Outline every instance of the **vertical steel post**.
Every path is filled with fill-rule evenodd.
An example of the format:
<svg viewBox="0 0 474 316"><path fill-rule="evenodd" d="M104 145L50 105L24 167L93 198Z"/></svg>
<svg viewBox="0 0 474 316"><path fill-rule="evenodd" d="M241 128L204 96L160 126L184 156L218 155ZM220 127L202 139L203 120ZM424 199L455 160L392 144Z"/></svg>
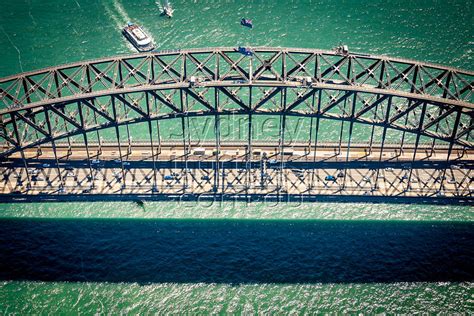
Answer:
<svg viewBox="0 0 474 316"><path fill-rule="evenodd" d="M125 114L126 122L125 124L127 133L128 148L127 149L127 155L130 155L131 153L131 144L129 126L127 121L128 115L128 111L126 110L126 106L124 102L122 102L124 114ZM118 63L118 72L120 83L120 87L125 87L125 85L123 81L123 74L122 63L120 60ZM125 95L122 94L121 96L125 99Z"/></svg>
<svg viewBox="0 0 474 316"><path fill-rule="evenodd" d="M402 154L403 151L404 144L405 140L405 137L406 131L403 131L402 134L402 136L400 144L400 150ZM405 122L404 121L404 126L406 127L408 123L408 115L406 115ZM413 101L409 100L408 107L412 106L411 105L411 102Z"/></svg>
<svg viewBox="0 0 474 316"><path fill-rule="evenodd" d="M159 119L156 119L156 127L157 133L158 147L157 156L157 160L159 160L158 158L161 153L162 149L161 138L160 132ZM156 111L157 116L159 117L160 112L157 104L157 100L156 97L153 97L154 102L154 106Z"/></svg>
<svg viewBox="0 0 474 316"><path fill-rule="evenodd" d="M55 142L53 135L53 131L49 115L49 110L45 110L45 119L47 124L49 135L52 145L54 155L57 168L58 175L60 183L60 188L62 189L64 188L64 184L58 158L57 154L57 150Z"/></svg>
<svg viewBox="0 0 474 316"><path fill-rule="evenodd" d="M10 112L10 116L11 118L15 136L20 152L24 166L27 178L27 188L31 188L31 181L29 173L28 168L27 160L26 160L23 148L21 144L22 143L21 138L19 134L15 116L12 112Z"/></svg>
<svg viewBox="0 0 474 316"><path fill-rule="evenodd" d="M149 79L149 84L152 85L156 84L155 79L155 58L156 57L152 56L150 58L150 67L151 77Z"/></svg>
<svg viewBox="0 0 474 316"><path fill-rule="evenodd" d="M183 91L184 90L180 89L180 101L181 111L185 116L181 116L181 123L183 138L183 149L185 166L184 172L184 176L183 193L187 193L186 192L188 185L188 155L190 152L189 148L190 141L190 137L188 137L188 141L186 144L186 124L188 129L189 134L189 129L188 106L188 94L183 95ZM182 53L182 65L181 82L184 82L187 78L187 65L186 60L187 55Z"/></svg>
<svg viewBox="0 0 474 316"><path fill-rule="evenodd" d="M185 163L184 178L184 182L183 193L185 193L188 185L187 178L188 166L189 142L186 141L186 123L188 123L184 116L181 116L181 123L183 142L184 159ZM183 91L184 90L180 89L180 101L181 109L182 113L185 114L187 119L187 94L183 96ZM186 101L186 110L184 104ZM188 125L188 134L189 132L189 123Z"/></svg>
<svg viewBox="0 0 474 316"><path fill-rule="evenodd" d="M382 157L384 149L387 127L389 123L390 113L392 105L392 96L390 96L388 100L387 107L385 115L383 130L382 139L379 156L379 166L377 169L376 175L375 186L373 189L377 189L378 187L378 181L381 165L382 167L381 161L382 163Z"/></svg>
<svg viewBox="0 0 474 316"><path fill-rule="evenodd" d="M349 160L350 149L351 147L351 143L353 128L354 119L356 102L356 95L354 92L354 96L351 109L351 119L349 129L349 134L348 145L346 151L346 167ZM346 185L347 168L345 168L343 183L342 189L345 189Z"/></svg>
<svg viewBox="0 0 474 316"><path fill-rule="evenodd" d="M97 129L96 132L98 144L98 147L97 156L100 156L102 153L102 145L101 138L99 133L99 129ZM94 115L94 121L97 126L99 125L98 122L97 118L97 114L96 111L92 111ZM91 99L91 103L95 108L95 99Z"/></svg>
<svg viewBox="0 0 474 316"><path fill-rule="evenodd" d="M22 81L24 92L24 93L26 97L27 103L31 103L31 99L27 86L26 80L25 77ZM38 157L41 153L42 155L41 145L38 145L37 148L37 153ZM35 134L37 141L39 138L38 134L39 135L37 130L35 128ZM35 118L33 115L32 120L35 125L36 123ZM55 78L57 81L57 74L55 71ZM60 98L60 95L59 96Z"/></svg>
<svg viewBox="0 0 474 316"><path fill-rule="evenodd" d="M56 71L54 71L54 78L55 84L57 88L57 94L60 99L62 95L60 88L59 90L59 87L58 72L59 70ZM67 136L68 148L68 154L71 154L72 152L71 144L69 135ZM64 120L64 127L66 130L66 132L68 132L66 123Z"/></svg>
<svg viewBox="0 0 474 316"><path fill-rule="evenodd" d="M338 152L338 157L341 153L341 150L342 140L344 125L344 120L341 120L341 128L339 137ZM345 98L344 101L344 112L343 116L345 114L346 104L347 98ZM336 158L337 160L337 157Z"/></svg>
<svg viewBox="0 0 474 316"><path fill-rule="evenodd" d="M86 73L87 83L88 85L87 90L89 93L92 92L92 85L90 71L90 67L88 64L86 67ZM99 145L99 149L101 145L99 136L99 132L97 129L97 137ZM96 124L97 124L97 120L95 111L93 111L94 115L94 119ZM91 99L91 104L95 106L94 99ZM93 180L92 173L92 169L90 174L91 180L92 182ZM81 109L81 115L83 115L82 110L82 106ZM87 109L87 112L89 112L89 109ZM78 106L80 105L78 102ZM89 158L88 158L89 160L91 159ZM89 151L88 154L89 156Z"/></svg>
<svg viewBox="0 0 474 316"><path fill-rule="evenodd" d="M446 80L446 84L443 93L443 98L446 98L452 78L452 72L450 71L448 71L448 75ZM433 142L431 148L431 156L434 152L435 148L436 138L433 138ZM444 110L444 108L443 107L439 107L438 116L440 116L443 114ZM439 121L436 125L435 132L439 132L438 131L440 123Z"/></svg>
<svg viewBox="0 0 474 316"><path fill-rule="evenodd" d="M125 125L126 127L127 134L128 146L127 151L127 155L131 155L132 151L131 146L132 146L131 142L131 138L130 133L128 121L128 112L127 110L124 102L122 102L125 116L126 120L127 121ZM122 96L125 98L125 95Z"/></svg>
<svg viewBox="0 0 474 316"><path fill-rule="evenodd" d="M147 121L149 136L150 142L150 146L152 158L153 168L153 184L152 193L156 191L157 189L157 177L156 172L155 153L153 139L153 133L151 119L151 113L149 96L148 92L145 92L146 103L147 107L147 117L148 115Z"/></svg>
<svg viewBox="0 0 474 316"><path fill-rule="evenodd" d="M253 88L249 87L249 103L248 108L249 106L248 115L248 138L247 143L246 164L246 196L248 199L248 191L250 186L251 180L251 174L252 152L252 99L252 89Z"/></svg>
<svg viewBox="0 0 474 316"><path fill-rule="evenodd" d="M352 102L351 113L351 119L349 129L349 135L347 151L346 156L346 162L348 162L350 149L351 147L351 143L353 128L355 111L356 101L356 95L354 92L353 104Z"/></svg>
<svg viewBox="0 0 474 316"><path fill-rule="evenodd" d="M444 167L443 172L443 176L441 177L439 190L440 192L443 188L447 168L449 167L450 158L455 141L460 121L461 115L462 110L458 110L456 116L455 121L450 139L445 169Z"/></svg>
<svg viewBox="0 0 474 316"><path fill-rule="evenodd" d="M92 92L92 88L90 72L90 66L88 65L84 66L86 67L86 75L87 85L87 89L86 89L89 93Z"/></svg>
<svg viewBox="0 0 474 316"><path fill-rule="evenodd" d="M85 131L86 126L84 118L84 116L82 108L80 101L77 102L79 116L80 118L80 122L82 130L83 137L86 149L87 161L89 169L89 179L92 183L92 189L94 186L94 180L91 162L89 150L88 140L87 135Z"/></svg>
<svg viewBox="0 0 474 316"><path fill-rule="evenodd" d="M410 90L410 93L414 93L416 86L417 79L418 77L419 67L417 64L415 67L413 78L413 83ZM400 150L403 151L404 144L406 131L402 131L402 136ZM412 99L408 100L408 108L410 108L412 104L413 101L411 100ZM407 125L408 121L408 115L407 113L405 120L405 126Z"/></svg>
<svg viewBox="0 0 474 316"><path fill-rule="evenodd" d="M156 122L157 137L158 143L158 149L156 153L156 158L153 159L160 161L159 160L159 156L161 153L162 148L161 145L161 138L160 131L159 120L157 117ZM157 103L157 101L156 97L153 97L154 107L156 111L156 114L159 118L159 111L160 113ZM163 180L162 178L162 182L163 184Z"/></svg>
<svg viewBox="0 0 474 316"><path fill-rule="evenodd" d="M384 124L381 142L381 144L379 156L379 162L381 162L385 144L386 137L386 133L388 128L389 122L389 117L392 105L392 98L390 95L388 105L386 110Z"/></svg>
<svg viewBox="0 0 474 316"><path fill-rule="evenodd" d="M215 120L214 125L215 138L215 142L216 154L215 152L214 178L213 191L215 195L218 192L220 172L219 163L220 165L220 126L219 103L219 93L217 88L214 88L214 112L215 110L214 116Z"/></svg>
<svg viewBox="0 0 474 316"><path fill-rule="evenodd" d="M316 124L314 142L313 163L315 165L316 165L317 152L318 140L319 130L320 124L320 120L321 112L320 114L321 108L321 102L322 90L319 90L318 97L318 103L316 113ZM313 189L314 183L314 175L316 168L316 166L313 166L312 170L311 183L311 189ZM319 176L319 172L318 170L318 174Z"/></svg>
<svg viewBox="0 0 474 316"><path fill-rule="evenodd" d="M423 129L424 119L426 111L426 102L424 102L422 108L419 124L417 129L417 133L416 138L414 151L412 159L412 165L415 160L416 160L416 156L420 138L422 129ZM406 191L410 188L411 179L413 171L413 166L411 166L410 171L408 178L407 186Z"/></svg>
<svg viewBox="0 0 474 316"><path fill-rule="evenodd" d="M37 155L42 154L41 145L38 145L37 148ZM36 139L37 139L38 141L39 137L38 135L39 135L37 130L35 130ZM34 115L32 118L31 117L33 123L36 124L36 119Z"/></svg>
<svg viewBox="0 0 474 316"><path fill-rule="evenodd" d="M307 147L308 147L308 151L306 155L306 159L307 161L309 156L310 156L313 139L313 127L314 123L315 99L315 93L312 94L311 106L311 110L312 112L310 118L309 137Z"/></svg>
<svg viewBox="0 0 474 316"><path fill-rule="evenodd" d="M220 113L219 100L219 92L217 88L214 88L214 112L215 110L214 119L215 143L216 153L214 169L213 190L214 195L216 195L219 189L220 169L220 141L221 143L220 136L220 118L219 111ZM220 65L219 61L220 59L218 54L214 52L215 58L214 80L217 81L219 80L220 72ZM222 188L222 194L224 191L222 186Z"/></svg>
<svg viewBox="0 0 474 316"><path fill-rule="evenodd" d="M59 83L58 74L58 70L57 70L55 71L54 72L54 76L53 74L55 85L56 85L56 89L57 97L60 98L61 98L62 95L61 90Z"/></svg>
<svg viewBox="0 0 474 316"><path fill-rule="evenodd" d="M280 118L280 126L279 130L280 140L280 168L279 177L278 191L277 193L279 197L283 187L283 169L284 163L283 163L285 144L285 139L286 119L286 115L287 93L287 88L282 89L281 103L283 106L283 114Z"/></svg>
<svg viewBox="0 0 474 316"><path fill-rule="evenodd" d="M67 128L66 120L63 119L64 127L68 136L67 135L68 151L68 155L71 155L72 153L72 147L69 134L68 127ZM58 111L60 111L65 115L66 115L65 111L63 106L62 111L61 110L62 109L58 109Z"/></svg>
<svg viewBox="0 0 474 316"><path fill-rule="evenodd" d="M119 128L118 124L119 122L116 109L115 98L114 96L111 96L112 104L112 109L114 117L114 121L115 132L118 144L119 154L121 163L122 179L123 181L122 188L123 190L126 186L126 175L124 167L122 152L121 147L120 135Z"/></svg>
<svg viewBox="0 0 474 316"><path fill-rule="evenodd" d="M371 134L369 145L369 155L371 155L372 154L373 142L375 131L375 124L374 124L377 117L377 113L380 105L380 107L382 107L381 103L380 103L376 105L372 121L372 125ZM380 96L378 93L376 99L379 99L380 97Z"/></svg>

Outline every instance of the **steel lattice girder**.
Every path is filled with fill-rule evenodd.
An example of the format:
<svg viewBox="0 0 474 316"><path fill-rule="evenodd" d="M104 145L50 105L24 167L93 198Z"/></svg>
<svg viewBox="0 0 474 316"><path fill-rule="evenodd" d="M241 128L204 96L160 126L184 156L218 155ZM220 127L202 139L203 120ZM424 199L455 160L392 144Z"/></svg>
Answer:
<svg viewBox="0 0 474 316"><path fill-rule="evenodd" d="M220 86L224 82L245 80L256 84L270 82L283 84L294 83L308 77L316 84L332 84L370 89L374 88L409 93L408 97L422 96L434 101L463 105L472 105L474 96L473 92L474 78L473 72L410 60L360 54L341 55L331 51L304 49L274 48L259 47L254 49L254 58L245 57L231 48L196 49L133 55L108 58L44 69L0 79L1 108L23 107L27 105L41 105L61 102L71 98L86 98L88 94L151 85L179 84L186 82L193 76L199 78L204 82L212 82Z"/></svg>
<svg viewBox="0 0 474 316"><path fill-rule="evenodd" d="M6 109L0 112L0 137L4 139L3 157L21 149L79 134L113 126L185 116L241 114L272 114L327 118L386 127L430 137L472 149L473 111L473 73L446 67L398 59L357 54L341 55L328 51L297 49L255 48L255 58L251 59L237 53L231 48L216 48L142 54L68 65L19 75L0 80L0 101ZM118 117L113 113L115 101L129 109L125 117ZM85 111L91 111L103 120L100 124L89 121ZM154 111L150 105L157 102L165 108L164 112ZM190 103L183 106L181 98L183 94ZM353 103L347 110L346 102ZM58 124L45 124L50 120ZM192 77L198 81L190 83Z"/></svg>
<svg viewBox="0 0 474 316"><path fill-rule="evenodd" d="M183 117L238 114L250 115L280 115L324 118L385 127L407 132L418 134L464 147L472 148L473 113L462 107L394 96L355 91L320 89L309 87L257 87L247 85L234 87L190 87L162 90L150 90L109 95L70 102L64 102L52 105L10 111L2 115L2 132L0 136L5 142L2 154L4 156L19 150L80 134L121 125ZM126 107L127 111L114 116L114 106ZM223 96L215 107L214 100L216 94ZM189 102L181 104L180 91ZM53 128L48 128L46 118L55 123ZM250 103L248 99L251 89L253 97ZM282 96L287 98L286 104L281 103ZM420 120L423 112L424 119Z"/></svg>

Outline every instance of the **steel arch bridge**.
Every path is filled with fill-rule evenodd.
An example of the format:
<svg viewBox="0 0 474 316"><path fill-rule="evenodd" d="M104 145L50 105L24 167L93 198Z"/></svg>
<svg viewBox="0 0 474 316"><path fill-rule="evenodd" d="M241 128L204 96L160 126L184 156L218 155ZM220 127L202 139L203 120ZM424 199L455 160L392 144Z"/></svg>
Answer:
<svg viewBox="0 0 474 316"><path fill-rule="evenodd" d="M346 200L454 202L472 203L472 172L474 113L474 72L398 58L309 49L257 47L252 57L242 56L233 47L165 51L108 58L53 67L0 79L0 166L3 177L0 198L7 201L49 199L114 198L249 199ZM231 118L233 129L238 128L240 137L230 137L222 132L223 120ZM197 135L192 122L203 125L207 135ZM178 137L163 137L169 129L179 130ZM270 124L266 118L277 120Z"/></svg>

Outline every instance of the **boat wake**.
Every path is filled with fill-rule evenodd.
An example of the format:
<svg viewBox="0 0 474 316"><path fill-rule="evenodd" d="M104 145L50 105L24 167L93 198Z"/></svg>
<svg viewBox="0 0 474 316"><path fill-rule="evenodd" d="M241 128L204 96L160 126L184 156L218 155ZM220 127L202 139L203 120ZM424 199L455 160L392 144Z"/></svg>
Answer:
<svg viewBox="0 0 474 316"><path fill-rule="evenodd" d="M126 22L121 21L120 17L116 14L115 14L111 8L106 5L108 4L104 4L104 8L108 16L113 20L115 24L118 29L121 29Z"/></svg>
<svg viewBox="0 0 474 316"><path fill-rule="evenodd" d="M127 25L132 22L132 20L122 5L118 0L115 0L111 3L103 3L104 8L107 15L111 18L114 23L116 28L123 31L125 25ZM134 52L136 51L136 47L129 42L127 42L127 46L130 50ZM154 42L151 37L151 42Z"/></svg>
<svg viewBox="0 0 474 316"><path fill-rule="evenodd" d="M123 19L125 20L125 24L126 23L131 21L131 19L120 2L118 0L114 0L113 3L113 4L115 8L122 18Z"/></svg>
<svg viewBox="0 0 474 316"><path fill-rule="evenodd" d="M157 5L160 11L162 16L166 16L170 18L173 16L174 10L171 5L171 4L168 0L164 0L164 5L161 0L155 2Z"/></svg>
<svg viewBox="0 0 474 316"><path fill-rule="evenodd" d="M164 11L164 7L163 6L161 3L161 1L157 1L155 2L158 7L159 11L162 12Z"/></svg>
<svg viewBox="0 0 474 316"><path fill-rule="evenodd" d="M118 0L114 0L113 2L113 6L111 6L107 3L103 3L105 10L106 11L108 16L112 19L119 29L122 29L124 25L128 24L127 23L132 21L130 17L127 13L124 8Z"/></svg>

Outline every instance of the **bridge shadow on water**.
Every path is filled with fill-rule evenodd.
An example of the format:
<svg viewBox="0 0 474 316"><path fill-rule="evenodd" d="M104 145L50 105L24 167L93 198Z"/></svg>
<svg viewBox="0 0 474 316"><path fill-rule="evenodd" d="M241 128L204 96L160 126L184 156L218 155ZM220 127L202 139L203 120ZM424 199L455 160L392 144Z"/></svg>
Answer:
<svg viewBox="0 0 474 316"><path fill-rule="evenodd" d="M0 224L0 280L13 280L127 282L152 283L158 282L255 283L320 283L424 281L474 281L474 224L453 222L348 221L306 221L230 220L125 220L109 219L105 220L27 219L1 219Z"/></svg>

